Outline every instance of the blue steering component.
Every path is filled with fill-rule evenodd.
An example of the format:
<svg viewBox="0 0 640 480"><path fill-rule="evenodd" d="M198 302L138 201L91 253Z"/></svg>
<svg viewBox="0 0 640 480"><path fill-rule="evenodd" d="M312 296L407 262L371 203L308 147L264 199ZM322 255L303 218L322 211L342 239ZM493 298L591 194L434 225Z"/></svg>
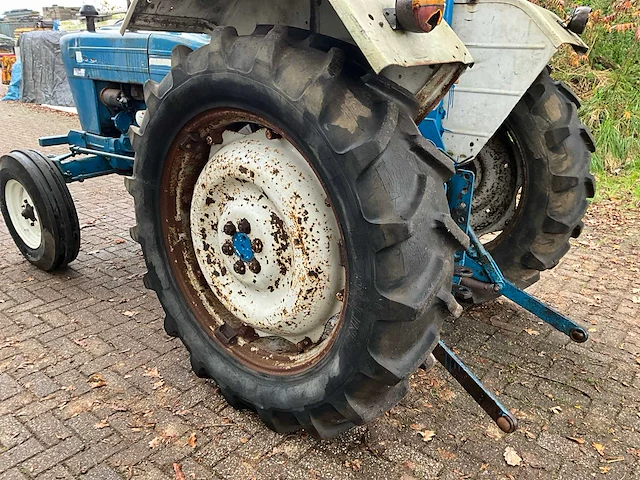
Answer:
<svg viewBox="0 0 640 480"><path fill-rule="evenodd" d="M237 232L233 236L233 243L235 254L242 260L246 262L251 261L254 257L254 253L251 245L251 241L248 235L244 233Z"/></svg>

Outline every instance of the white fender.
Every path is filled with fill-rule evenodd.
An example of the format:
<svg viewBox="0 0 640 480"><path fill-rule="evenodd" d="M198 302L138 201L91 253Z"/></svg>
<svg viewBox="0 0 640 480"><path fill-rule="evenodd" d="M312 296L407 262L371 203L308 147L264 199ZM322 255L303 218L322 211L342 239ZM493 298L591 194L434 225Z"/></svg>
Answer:
<svg viewBox="0 0 640 480"><path fill-rule="evenodd" d="M560 25L561 20L553 13L525 0L481 0L475 1L455 0L452 25L455 32L462 39L474 58L474 65L463 74L444 99L446 114L443 124L445 131L443 138L448 153L460 162L475 156L503 123L515 106L561 45L570 44L578 50L586 51L587 47L580 38Z"/></svg>

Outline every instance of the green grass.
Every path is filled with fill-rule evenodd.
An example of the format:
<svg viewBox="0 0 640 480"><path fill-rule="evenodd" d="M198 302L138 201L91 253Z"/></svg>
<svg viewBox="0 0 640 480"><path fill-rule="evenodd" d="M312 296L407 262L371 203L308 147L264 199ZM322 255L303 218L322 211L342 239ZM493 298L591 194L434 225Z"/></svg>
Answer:
<svg viewBox="0 0 640 480"><path fill-rule="evenodd" d="M586 56L580 56L567 47L553 58L553 76L568 83L582 99L583 103L579 113L582 120L593 132L596 143L596 151L592 159L592 170L597 175L599 192L596 199L627 199L629 204L640 205L640 42L635 36L640 33L640 6L638 1L612 0L586 0L582 3L593 7L592 19L581 38L591 47ZM558 0L540 0L541 5L555 11L561 18L565 15Z"/></svg>

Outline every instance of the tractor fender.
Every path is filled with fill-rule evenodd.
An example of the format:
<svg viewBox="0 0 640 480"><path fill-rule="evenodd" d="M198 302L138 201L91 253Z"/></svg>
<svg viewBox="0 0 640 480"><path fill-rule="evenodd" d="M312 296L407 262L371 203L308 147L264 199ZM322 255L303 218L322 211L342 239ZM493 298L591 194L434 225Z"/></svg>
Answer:
<svg viewBox="0 0 640 480"><path fill-rule="evenodd" d="M426 114L444 95L450 86L473 60L468 50L448 24L443 21L429 33L416 33L394 30L385 18L384 9L394 7L395 0L332 0L321 2L314 0L215 0L206 2L201 0L133 0L122 25L121 33L128 29L153 30L205 33L218 26L234 26L240 35L250 35L258 25L284 25L312 31L357 45L375 72L386 77L415 94L422 106L421 114Z"/></svg>
<svg viewBox="0 0 640 480"><path fill-rule="evenodd" d="M525 0L455 0L452 24L453 29L464 42L474 58L474 65L463 74L444 99L445 117L442 122L444 143L449 154L459 161L464 161L474 157L494 134L545 67L551 58L563 44L568 44L581 53L589 48L576 34L563 28L560 18L553 13Z"/></svg>

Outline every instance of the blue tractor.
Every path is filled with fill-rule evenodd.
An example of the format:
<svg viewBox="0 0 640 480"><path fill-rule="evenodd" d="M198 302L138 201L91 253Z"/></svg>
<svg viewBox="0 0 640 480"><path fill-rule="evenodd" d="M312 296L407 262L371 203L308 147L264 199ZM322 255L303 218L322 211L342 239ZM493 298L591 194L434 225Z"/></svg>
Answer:
<svg viewBox="0 0 640 480"><path fill-rule="evenodd" d="M569 238L578 236L594 182L588 170L593 141L575 113L579 102L566 86L552 80L545 65L561 43L585 48L577 35L586 23L584 11L577 11L563 23L549 12L521 0L461 3L420 0L303 0L212 2L158 0L154 2L133 1L120 32L114 28L94 29L95 8L84 6L88 31L64 36L60 48L83 130L40 139L40 146L69 145L69 153L54 158L32 150L14 151L0 158L0 207L15 242L28 261L47 272L64 267L75 259L80 247L80 227L66 184L112 173L122 174L135 201L137 222L130 235L141 244L148 269L143 282L157 293L166 313L165 328L169 335L180 337L190 351L194 372L214 379L231 405L254 409L273 430L284 432L303 428L325 439L383 414L406 394L410 374L439 360L506 433L516 430L516 420L438 337L444 317L461 315L463 303L481 302L504 295L580 343L588 339L585 329L523 291L567 252ZM496 27L504 16L506 25L521 25L517 32Z"/></svg>

